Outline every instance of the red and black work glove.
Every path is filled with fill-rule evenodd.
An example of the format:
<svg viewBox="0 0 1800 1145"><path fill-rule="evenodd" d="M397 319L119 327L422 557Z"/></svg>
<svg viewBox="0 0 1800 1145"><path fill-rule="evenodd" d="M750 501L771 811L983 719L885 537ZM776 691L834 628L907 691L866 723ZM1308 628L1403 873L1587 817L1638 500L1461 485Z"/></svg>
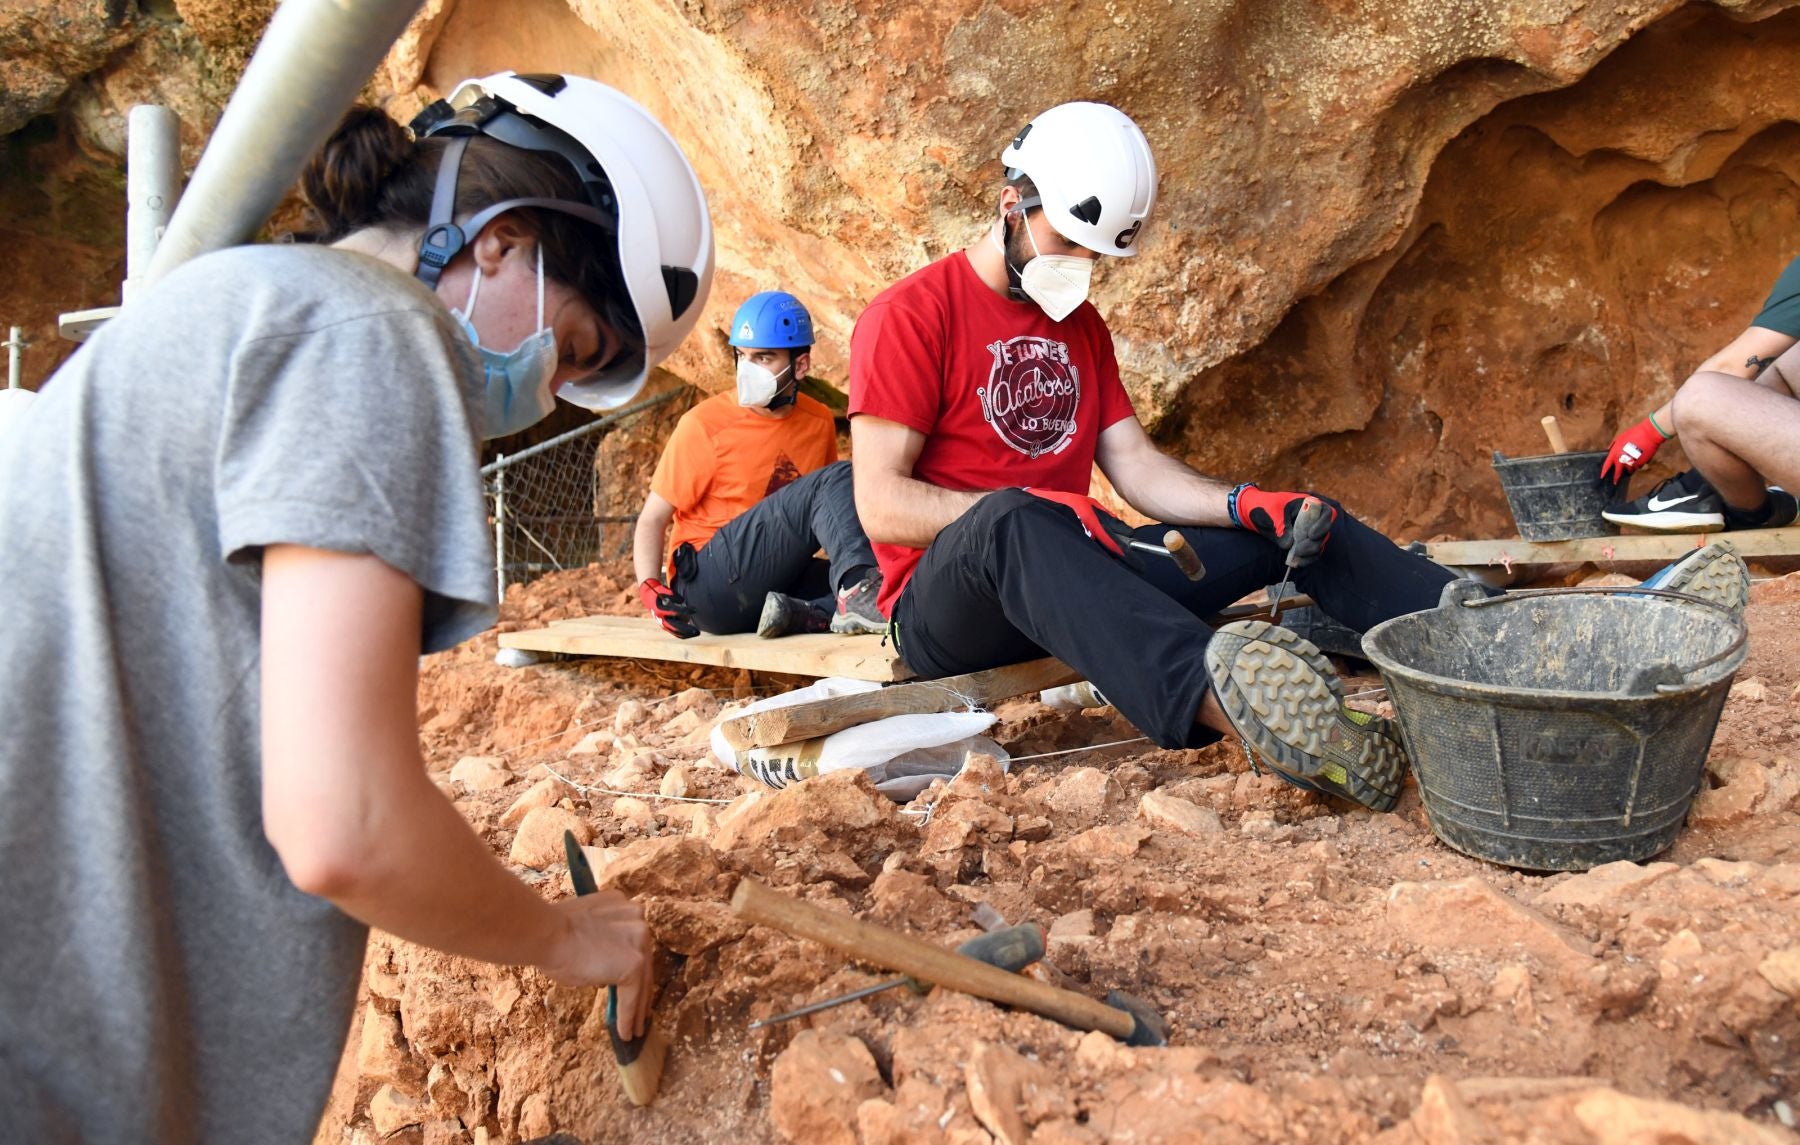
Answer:
<svg viewBox="0 0 1800 1145"><path fill-rule="evenodd" d="M656 578L649 578L639 584L639 595L646 608L665 630L679 638L686 639L698 636L700 631L692 619L693 609L682 596Z"/></svg>
<svg viewBox="0 0 1800 1145"><path fill-rule="evenodd" d="M1302 504L1309 499L1321 500L1311 493L1264 491L1253 483L1246 483L1233 488L1228 501L1229 514L1234 524L1259 534L1290 553L1290 567L1302 567L1315 561L1328 543L1331 529L1335 524L1337 509L1321 501L1326 511L1324 527L1307 536L1295 536L1293 527Z"/></svg>
<svg viewBox="0 0 1800 1145"><path fill-rule="evenodd" d="M1648 417L1617 435L1609 447L1602 468L1602 478L1618 483L1649 463L1658 449L1669 438L1655 424L1653 420Z"/></svg>
<svg viewBox="0 0 1800 1145"><path fill-rule="evenodd" d="M1086 535L1110 553L1134 569L1141 569L1141 563L1127 545L1136 538L1130 527L1107 511L1093 498L1080 494L1026 487L1023 491L1036 497L1062 505L1074 513Z"/></svg>

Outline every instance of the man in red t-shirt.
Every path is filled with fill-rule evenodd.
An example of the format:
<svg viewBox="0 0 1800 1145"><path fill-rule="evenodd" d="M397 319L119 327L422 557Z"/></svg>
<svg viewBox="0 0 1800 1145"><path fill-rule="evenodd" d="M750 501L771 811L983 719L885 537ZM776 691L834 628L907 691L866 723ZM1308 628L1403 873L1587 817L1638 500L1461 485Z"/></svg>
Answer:
<svg viewBox="0 0 1800 1145"><path fill-rule="evenodd" d="M979 241L901 280L872 301L852 334L851 407L856 503L885 577L881 601L908 665L924 676L953 675L1052 654L1082 673L1130 720L1164 747L1198 746L1233 731L1289 781L1388 810L1396 802L1407 765L1399 734L1389 722L1343 708L1340 684L1323 654L1288 630L1256 621L1227 625L1215 635L1199 618L1281 578L1290 549L1303 564L1293 577L1331 616L1360 630L1387 618L1435 605L1451 573L1400 549L1329 501L1329 533L1296 539L1292 527L1306 495L1215 482L1158 450L1141 427L1119 377L1109 330L1084 295L1097 256L1131 257L1154 203L1156 171L1148 143L1131 119L1105 104L1077 103L1051 108L1019 133L1001 156L1009 170L994 223ZM1087 496L1095 462L1126 501L1149 517L1178 525L1208 571L1192 584L1169 561L1120 546L1134 534ZM1159 541L1165 526L1140 529L1140 540Z"/></svg>

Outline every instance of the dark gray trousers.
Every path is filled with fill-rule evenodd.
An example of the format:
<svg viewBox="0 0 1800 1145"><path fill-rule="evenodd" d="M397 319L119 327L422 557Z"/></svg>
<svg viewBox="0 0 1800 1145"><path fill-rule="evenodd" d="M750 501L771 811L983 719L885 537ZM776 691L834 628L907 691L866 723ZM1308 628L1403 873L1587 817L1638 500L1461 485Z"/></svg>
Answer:
<svg viewBox="0 0 1800 1145"><path fill-rule="evenodd" d="M855 582L876 566L876 559L856 514L850 463L842 460L800 477L725 525L698 550L684 544L674 552L675 578L671 586L694 608L695 621L702 631L719 635L754 631L767 593L779 592L835 606L834 591ZM830 559L822 562L813 555L822 548Z"/></svg>

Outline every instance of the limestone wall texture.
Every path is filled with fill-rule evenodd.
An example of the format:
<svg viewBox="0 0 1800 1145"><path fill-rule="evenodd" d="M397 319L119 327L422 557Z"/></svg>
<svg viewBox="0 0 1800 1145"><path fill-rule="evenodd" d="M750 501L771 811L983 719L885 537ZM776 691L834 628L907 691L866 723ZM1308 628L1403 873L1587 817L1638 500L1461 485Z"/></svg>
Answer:
<svg viewBox="0 0 1800 1145"><path fill-rule="evenodd" d="M1789 0L1488 0L1118 0L1049 6L1015 0L719 0L429 0L368 90L403 117L465 75L500 69L580 71L608 80L653 109L684 143L708 187L720 236L720 272L702 329L671 365L677 374L714 389L727 381L724 327L734 304L752 290L782 285L805 298L823 329L817 373L841 382L854 317L884 284L977 236L991 213L1003 144L1037 109L1077 97L1115 102L1143 125L1161 161L1161 204L1138 259L1104 268L1096 290L1140 414L1170 449L1222 477L1328 490L1399 534L1495 534L1508 526L1488 454L1537 452L1537 416L1559 412L1574 444L1600 447L1621 418L1635 418L1752 315L1775 272L1800 246L1794 147L1800 119L1800 19ZM27 378L40 379L69 349L53 342L56 312L115 301L121 260L123 114L133 102L158 98L183 114L191 165L272 3L16 0L0 19L0 320L30 327Z"/></svg>

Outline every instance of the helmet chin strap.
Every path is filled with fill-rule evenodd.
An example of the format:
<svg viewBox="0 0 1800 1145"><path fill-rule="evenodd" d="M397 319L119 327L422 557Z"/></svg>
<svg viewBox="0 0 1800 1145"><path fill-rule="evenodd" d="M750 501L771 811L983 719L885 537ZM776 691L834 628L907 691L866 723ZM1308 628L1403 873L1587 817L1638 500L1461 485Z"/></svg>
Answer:
<svg viewBox="0 0 1800 1145"><path fill-rule="evenodd" d="M999 234L995 235L992 229L990 235L1001 254L1008 279L1008 294L1014 301L1030 301L1029 296L1023 291L1021 270L1011 262L1008 250L1008 241L1010 237L1006 230L1005 221L1006 216L1004 212L996 224L999 229Z"/></svg>

